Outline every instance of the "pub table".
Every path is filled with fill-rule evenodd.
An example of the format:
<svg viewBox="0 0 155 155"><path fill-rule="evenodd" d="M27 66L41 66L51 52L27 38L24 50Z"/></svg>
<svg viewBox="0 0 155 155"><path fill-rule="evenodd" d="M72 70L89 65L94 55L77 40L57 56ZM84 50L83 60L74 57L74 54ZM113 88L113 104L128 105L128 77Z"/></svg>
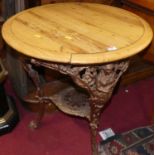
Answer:
<svg viewBox="0 0 155 155"><path fill-rule="evenodd" d="M92 152L93 155L98 155L96 138L99 119L103 108L111 96L115 86L123 73L125 72L128 67L130 57L140 52L150 44L153 35L149 24L140 17L128 11L118 8L101 4L89 3L60 3L50 4L32 8L21 12L12 17L5 22L2 29L2 35L7 44L17 51L21 56L21 60L24 68L33 81L37 91L26 97L27 101L31 101L32 97L39 103L41 104L41 108L37 118L30 126L34 128L37 127L44 113L45 105L50 103L55 105L62 111L69 114L86 118L89 122L91 134ZM62 80L41 84L39 75L34 66L41 66L48 69L55 70L66 75L73 80L69 83Z"/></svg>

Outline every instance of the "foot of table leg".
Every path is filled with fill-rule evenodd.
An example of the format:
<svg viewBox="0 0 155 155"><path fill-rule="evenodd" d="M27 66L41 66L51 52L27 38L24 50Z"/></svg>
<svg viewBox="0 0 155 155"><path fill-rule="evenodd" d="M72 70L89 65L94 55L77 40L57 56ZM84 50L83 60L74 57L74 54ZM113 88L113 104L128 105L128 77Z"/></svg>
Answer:
<svg viewBox="0 0 155 155"><path fill-rule="evenodd" d="M40 109L37 115L37 118L36 119L31 121L29 125L29 126L31 129L35 129L38 128L45 113L46 102L42 101L40 104Z"/></svg>
<svg viewBox="0 0 155 155"><path fill-rule="evenodd" d="M97 130L98 129L94 128L95 127L90 124L91 136L91 143L92 151L92 155L98 155L98 147L96 139L97 134Z"/></svg>
<svg viewBox="0 0 155 155"><path fill-rule="evenodd" d="M32 120L29 124L29 128L31 129L35 129L38 128L38 123L37 122L33 120L33 122Z"/></svg>
<svg viewBox="0 0 155 155"><path fill-rule="evenodd" d="M99 99L95 98L96 99L92 98L90 101L91 109L90 123L91 137L91 143L92 151L92 155L98 155L98 148L97 139L96 141L97 134L99 123L100 118L102 110L102 109L104 106L104 101L100 101Z"/></svg>

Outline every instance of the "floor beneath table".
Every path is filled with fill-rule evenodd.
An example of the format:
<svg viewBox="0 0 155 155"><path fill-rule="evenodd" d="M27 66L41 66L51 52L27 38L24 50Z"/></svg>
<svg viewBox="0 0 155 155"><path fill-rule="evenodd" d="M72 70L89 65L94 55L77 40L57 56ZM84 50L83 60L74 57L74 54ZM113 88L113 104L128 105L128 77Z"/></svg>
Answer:
<svg viewBox="0 0 155 155"><path fill-rule="evenodd" d="M47 114L44 118L41 125L37 130L33 131L28 128L28 124L34 117L34 113L28 111L23 108L16 98L18 109L20 114L20 121L16 128L10 133L0 137L0 144L1 148L0 153L2 155L61 155L91 155L90 140L90 136L88 124L84 119L77 118L75 117L71 117L60 112L55 112L52 114ZM129 86L120 88L116 94L115 94L107 107L103 113L101 118L99 130L101 130L111 127L116 133L120 133L140 126L149 125L152 123L153 107L153 88L154 78L150 78L138 82ZM8 80L6 83L6 87L9 93L15 97L14 93L10 86L10 82ZM100 140L99 136L97 140Z"/></svg>

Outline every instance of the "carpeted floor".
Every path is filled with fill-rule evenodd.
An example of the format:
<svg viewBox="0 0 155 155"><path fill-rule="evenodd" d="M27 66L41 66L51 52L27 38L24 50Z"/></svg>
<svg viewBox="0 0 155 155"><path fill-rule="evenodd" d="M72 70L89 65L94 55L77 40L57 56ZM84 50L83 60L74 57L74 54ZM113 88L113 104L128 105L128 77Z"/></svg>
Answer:
<svg viewBox="0 0 155 155"><path fill-rule="evenodd" d="M15 129L11 133L4 135L0 137L0 155L91 155L90 140L90 136L88 124L84 119L69 116L64 114L60 112L55 112L52 114L47 114L44 118L40 128L34 131L30 130L28 127L29 122L34 118L34 114L30 112L23 108L17 99L16 100L20 117L20 121ZM153 88L154 82L153 78L149 78L124 88L120 88L119 91L115 94L107 107L104 111L101 118L99 130L102 130L109 127L113 129L115 133L121 133L131 129L136 128L140 126L151 125L152 121L153 109ZM6 87L9 88L8 92L14 96L13 91L10 91L10 85L9 81L6 81ZM99 136L97 140L100 140Z"/></svg>
<svg viewBox="0 0 155 155"><path fill-rule="evenodd" d="M154 127L152 126L145 126L143 127L135 128L126 132L119 134L116 135L110 138L105 141L101 141L99 147L99 155L154 155Z"/></svg>

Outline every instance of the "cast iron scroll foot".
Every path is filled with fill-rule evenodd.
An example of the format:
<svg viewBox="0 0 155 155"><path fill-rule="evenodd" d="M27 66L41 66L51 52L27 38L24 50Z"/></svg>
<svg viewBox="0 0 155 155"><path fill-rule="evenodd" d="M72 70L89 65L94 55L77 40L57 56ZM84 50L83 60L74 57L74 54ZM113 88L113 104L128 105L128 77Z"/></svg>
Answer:
<svg viewBox="0 0 155 155"><path fill-rule="evenodd" d="M51 99L50 99L46 97L42 97L40 100L40 109L35 120L32 120L29 125L29 126L31 129L35 129L39 127L41 123L42 118L44 117L46 106L47 105L51 103L52 103Z"/></svg>
<svg viewBox="0 0 155 155"><path fill-rule="evenodd" d="M46 104L43 100L40 104L40 109L35 120L32 120L29 125L30 129L34 129L38 128L41 123L41 121L45 113L45 110Z"/></svg>
<svg viewBox="0 0 155 155"><path fill-rule="evenodd" d="M98 155L98 145L96 141L97 131L97 129L90 125L91 135L91 145L92 151L92 155Z"/></svg>
<svg viewBox="0 0 155 155"><path fill-rule="evenodd" d="M32 120L29 124L29 128L33 130L37 128L38 128L38 123L36 121Z"/></svg>

